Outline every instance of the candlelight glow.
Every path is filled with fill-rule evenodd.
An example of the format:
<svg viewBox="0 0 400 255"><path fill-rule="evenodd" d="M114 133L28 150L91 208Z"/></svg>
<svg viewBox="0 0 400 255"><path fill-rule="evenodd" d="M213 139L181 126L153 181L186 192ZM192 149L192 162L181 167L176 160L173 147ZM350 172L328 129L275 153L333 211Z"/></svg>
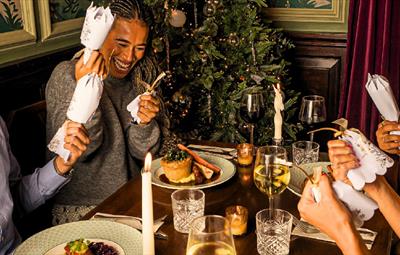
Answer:
<svg viewBox="0 0 400 255"><path fill-rule="evenodd" d="M279 81L277 84L277 89L280 90L281 89L280 86L281 88Z"/></svg>
<svg viewBox="0 0 400 255"><path fill-rule="evenodd" d="M152 157L150 152L148 152L145 158L144 172L149 172L151 171L151 167Z"/></svg>

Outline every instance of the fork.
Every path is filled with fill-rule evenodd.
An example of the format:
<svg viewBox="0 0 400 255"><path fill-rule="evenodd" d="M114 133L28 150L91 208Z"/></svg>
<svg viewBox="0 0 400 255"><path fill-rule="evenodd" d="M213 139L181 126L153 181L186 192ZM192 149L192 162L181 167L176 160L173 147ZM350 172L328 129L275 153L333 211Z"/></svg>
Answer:
<svg viewBox="0 0 400 255"><path fill-rule="evenodd" d="M312 225L306 222L300 220L293 216L293 221L294 225L296 225L302 232L307 233L316 233L320 232L319 230Z"/></svg>
<svg viewBox="0 0 400 255"><path fill-rule="evenodd" d="M93 218L102 219L100 218L107 219L114 219L115 222L121 223L132 227L140 231L142 231L142 224L141 226L142 219L138 217L125 215L117 215L105 213L96 213L93 217ZM157 238L166 240L168 239L168 235L162 231L161 230L157 230L154 234ZM158 225L166 219L167 215L165 215L155 220L154 221L154 225ZM135 220L140 223L139 224L135 223L134 219Z"/></svg>

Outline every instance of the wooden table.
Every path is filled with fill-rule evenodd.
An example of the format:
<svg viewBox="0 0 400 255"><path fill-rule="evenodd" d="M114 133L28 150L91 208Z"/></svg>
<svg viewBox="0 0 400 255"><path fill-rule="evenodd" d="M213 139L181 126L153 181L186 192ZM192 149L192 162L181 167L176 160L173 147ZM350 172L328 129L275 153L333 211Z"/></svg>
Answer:
<svg viewBox="0 0 400 255"><path fill-rule="evenodd" d="M249 211L249 221L247 234L239 237L235 237L235 246L238 255L245 254L257 254L255 228L255 215L258 211L267 207L268 203L268 199L254 186L251 171L245 168L238 168L236 174L232 179L225 183L212 188L204 189L206 197L206 203L205 214L215 214L224 215L225 208L231 205L238 204L247 207ZM172 217L171 196L172 190L158 187L153 185L154 213L155 219L166 214L168 215L165 223L160 229L169 235L168 240L164 240L156 239L155 243L156 247L156 254L167 255L185 254L186 246L188 235L180 233L174 230ZM83 218L88 219L97 212L128 215L141 217L141 178L137 178L128 182L94 209ZM334 243L333 243L292 236L290 246L290 254L305 254L309 255L318 254L342 254ZM375 215L369 222L366 222L365 227L379 232L372 248L372 254L390 254L390 247L392 236L392 230L379 211ZM287 210L298 217L297 205L299 198L288 190L286 190L275 199L275 207Z"/></svg>

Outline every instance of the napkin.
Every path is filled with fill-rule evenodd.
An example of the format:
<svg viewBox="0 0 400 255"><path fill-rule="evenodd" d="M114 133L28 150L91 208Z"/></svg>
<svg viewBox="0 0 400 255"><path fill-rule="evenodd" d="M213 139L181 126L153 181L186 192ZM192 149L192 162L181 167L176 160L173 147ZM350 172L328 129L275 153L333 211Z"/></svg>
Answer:
<svg viewBox="0 0 400 255"><path fill-rule="evenodd" d="M304 232L300 227L296 226L292 231L292 235L297 236L303 237L320 240L331 242L336 242L324 233L317 231L311 233L307 232ZM369 250L371 249L375 239L377 235L377 232L364 228L358 228L358 230L365 244Z"/></svg>
<svg viewBox="0 0 400 255"><path fill-rule="evenodd" d="M113 23L114 18L109 7L106 8L93 6L93 1L89 7L88 7L80 38L82 43L85 47L84 58L84 63L87 63L92 51L95 50L100 49Z"/></svg>
<svg viewBox="0 0 400 255"><path fill-rule="evenodd" d="M360 160L360 167L353 169L348 172L347 176L355 189L360 190L364 187L365 183L371 183L375 181L377 175L384 175L389 167L393 166L394 162L391 158L384 153L366 138L362 133L358 131L354 131L347 129L344 133L339 139L343 140L352 146L354 152L356 157Z"/></svg>
<svg viewBox="0 0 400 255"><path fill-rule="evenodd" d="M127 105L127 109L130 113L134 121L138 123L141 123L141 120L139 116L138 115L139 105L140 101L140 97L143 95L150 95L150 93L148 92L146 92L142 94L137 96L132 102Z"/></svg>
<svg viewBox="0 0 400 255"><path fill-rule="evenodd" d="M388 81L385 77L377 74L373 75L368 74L368 80L365 86L368 92L379 111L382 116L383 116L385 120L394 121L398 121L400 114L399 108Z"/></svg>
<svg viewBox="0 0 400 255"><path fill-rule="evenodd" d="M103 82L101 77L94 73L87 74L79 79L67 112L68 119L80 123L87 123L93 115L99 104L103 89ZM81 43L85 46L84 55L84 64L86 64L93 50L99 49L103 43L113 23L114 18L109 7L105 8L101 7L95 7L92 3L87 10L85 19L81 34ZM64 148L65 128L65 124L59 128L55 135L50 142L48 146L49 149L62 157L66 161L69 159L70 152Z"/></svg>
<svg viewBox="0 0 400 255"><path fill-rule="evenodd" d="M374 212L379 206L371 199L362 193L354 189L349 185L341 181L335 181L332 185L335 191L337 196L349 209L352 213L355 221L360 226L366 221L372 218L374 214Z"/></svg>

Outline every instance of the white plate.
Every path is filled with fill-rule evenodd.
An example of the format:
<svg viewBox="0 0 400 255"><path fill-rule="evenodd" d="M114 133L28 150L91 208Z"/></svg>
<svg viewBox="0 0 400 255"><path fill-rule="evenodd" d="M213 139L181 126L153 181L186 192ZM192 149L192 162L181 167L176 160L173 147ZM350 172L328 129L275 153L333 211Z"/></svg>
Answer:
<svg viewBox="0 0 400 255"><path fill-rule="evenodd" d="M301 197L302 192L304 187L304 183L306 178L305 174L302 171L295 167L292 167L290 170L291 178L290 176L290 181L288 187L289 190L298 196ZM327 166L331 164L330 162L316 162L314 163L309 163L300 165L309 175L313 173L313 168L317 166L322 166L323 168L323 172L328 172L327 167Z"/></svg>
<svg viewBox="0 0 400 255"><path fill-rule="evenodd" d="M97 220L88 220L64 224L53 227L40 232L29 238L18 247L14 253L14 255L41 255L45 254L52 255L58 255L64 253L49 253L57 250L57 249L68 242L81 238L92 240L100 240L114 247L118 250L122 250L122 254L137 255L142 254L142 236L139 231L126 225L114 222Z"/></svg>
<svg viewBox="0 0 400 255"><path fill-rule="evenodd" d="M152 183L157 186L170 189L200 189L212 187L223 183L227 181L235 175L236 169L235 165L230 161L226 159L217 156L198 153L202 158L211 163L219 167L220 167L221 171L220 176L215 180L211 182L197 185L191 184L169 184L164 182L160 180L159 176L165 173L164 172L160 164L161 158L152 161Z"/></svg>

